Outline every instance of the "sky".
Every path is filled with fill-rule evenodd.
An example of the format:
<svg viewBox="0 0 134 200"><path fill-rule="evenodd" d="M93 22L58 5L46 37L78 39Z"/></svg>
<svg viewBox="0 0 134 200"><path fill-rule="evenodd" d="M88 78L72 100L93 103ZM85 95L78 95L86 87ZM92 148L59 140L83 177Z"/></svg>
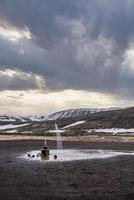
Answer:
<svg viewBox="0 0 134 200"><path fill-rule="evenodd" d="M0 0L0 114L17 114L21 115L40 114L47 114L66 109L71 108L101 107L122 106L133 106L134 102L134 43L134 0L57 0L4 0Z"/></svg>

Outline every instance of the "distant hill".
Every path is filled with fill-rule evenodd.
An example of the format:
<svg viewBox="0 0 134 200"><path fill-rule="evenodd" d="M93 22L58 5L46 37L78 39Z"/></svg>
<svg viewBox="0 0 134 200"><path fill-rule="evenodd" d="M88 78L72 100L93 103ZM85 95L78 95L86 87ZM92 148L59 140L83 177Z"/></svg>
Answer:
<svg viewBox="0 0 134 200"><path fill-rule="evenodd" d="M48 116L30 116L26 117L16 116L13 117L9 116L0 116L0 134L20 134L41 135L45 134L50 135L55 135L55 120L58 125L61 133L61 134L66 135L78 135L101 134L114 134L112 135L119 134L134 134L134 107L128 108L105 108L99 109L95 108L83 109L72 109L58 112Z"/></svg>
<svg viewBox="0 0 134 200"><path fill-rule="evenodd" d="M70 109L57 112L46 117L47 120L55 120L64 119L76 117L86 116L93 113L106 112L104 111L116 110L120 108L118 107L109 107L107 108L86 108L74 109Z"/></svg>
<svg viewBox="0 0 134 200"><path fill-rule="evenodd" d="M74 109L70 109L57 112L47 116L41 115L43 116L38 115L24 116L17 116L19 115L14 116L4 115L0 115L0 122L37 122L42 121L55 120L74 117L84 116L91 113L95 113L104 111L113 110L120 109L116 107L111 107L109 108L86 108Z"/></svg>

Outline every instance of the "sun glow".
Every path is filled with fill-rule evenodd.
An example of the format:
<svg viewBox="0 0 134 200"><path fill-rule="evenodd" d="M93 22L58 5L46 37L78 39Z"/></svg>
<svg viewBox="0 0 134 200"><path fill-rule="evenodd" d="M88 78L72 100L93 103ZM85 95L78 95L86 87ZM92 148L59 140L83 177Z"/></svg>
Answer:
<svg viewBox="0 0 134 200"><path fill-rule="evenodd" d="M1 25L0 30L0 37L4 37L2 38L9 40L13 42L15 42L19 41L19 40L24 38L30 40L31 38L31 34L28 28L27 27L23 30L19 30L12 27L2 27Z"/></svg>
<svg viewBox="0 0 134 200"><path fill-rule="evenodd" d="M118 97L114 97L110 95L94 92L71 90L66 90L55 92L51 91L47 91L45 92L41 90L13 91L6 90L0 92L0 101L1 107L0 114L22 114L26 115L33 114L44 114L42 115L50 114L54 112L71 108L79 108L100 107L122 106L126 104L125 100L119 101ZM130 102L131 104L134 102ZM101 103L100 101L101 98ZM117 104L118 101L118 106Z"/></svg>

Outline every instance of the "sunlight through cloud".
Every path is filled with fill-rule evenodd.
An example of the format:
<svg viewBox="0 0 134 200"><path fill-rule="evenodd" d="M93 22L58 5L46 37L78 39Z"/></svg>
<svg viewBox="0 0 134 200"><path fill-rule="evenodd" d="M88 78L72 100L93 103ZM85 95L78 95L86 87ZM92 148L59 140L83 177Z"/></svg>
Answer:
<svg viewBox="0 0 134 200"><path fill-rule="evenodd" d="M9 40L13 42L15 42L19 41L19 40L24 38L25 39L30 40L31 38L31 34L28 28L26 28L23 30L19 30L12 27L6 27L6 28L1 26L0 29L0 36L4 38L5 39Z"/></svg>

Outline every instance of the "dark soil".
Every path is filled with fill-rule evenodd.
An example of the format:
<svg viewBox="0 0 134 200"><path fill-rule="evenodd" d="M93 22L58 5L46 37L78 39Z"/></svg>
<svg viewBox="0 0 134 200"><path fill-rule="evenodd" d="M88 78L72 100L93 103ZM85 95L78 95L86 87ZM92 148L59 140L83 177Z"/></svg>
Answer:
<svg viewBox="0 0 134 200"><path fill-rule="evenodd" d="M0 200L66 200L70 199L77 200L112 200L110 199L119 200L134 200L134 156L120 156L112 158L106 159L85 160L81 161L65 162L62 163L60 162L49 163L36 161L29 161L18 158L19 155L28 151L33 150L39 149L42 145L42 141L1 141L0 144ZM103 149L130 150L134 150L134 146L133 143L119 143L75 142L64 142L64 148L75 148L82 149L86 148ZM50 148L55 148L57 144L53 141L49 141Z"/></svg>

